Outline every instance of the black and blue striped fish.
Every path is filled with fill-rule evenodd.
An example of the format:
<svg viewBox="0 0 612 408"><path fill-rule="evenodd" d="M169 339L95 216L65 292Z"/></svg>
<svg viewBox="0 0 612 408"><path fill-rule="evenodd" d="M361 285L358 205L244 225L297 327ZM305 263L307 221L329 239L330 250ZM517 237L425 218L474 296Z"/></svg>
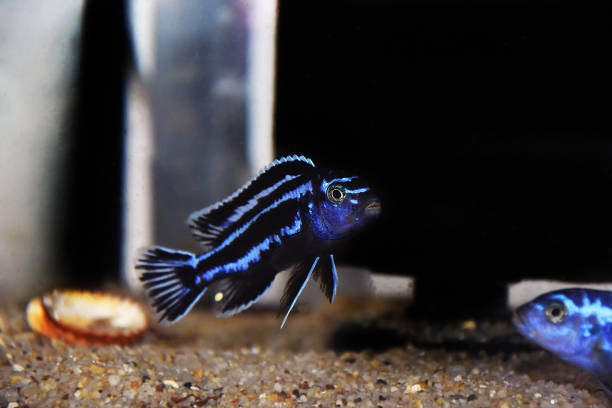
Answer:
<svg viewBox="0 0 612 408"><path fill-rule="evenodd" d="M241 188L225 199L192 214L187 221L194 236L206 249L201 255L160 247L153 247L146 250L135 267L142 271L140 278L153 306L160 315L160 321L171 323L178 321L187 313L207 290L213 293L219 316L230 316L251 306L269 289L277 273L291 267L291 274L282 297L279 315L284 315L281 328L310 277L316 280L331 303L334 299L338 280L332 251L339 243L376 217L381 211L379 199L361 178L336 171L316 168L311 159L294 155L275 160Z"/></svg>

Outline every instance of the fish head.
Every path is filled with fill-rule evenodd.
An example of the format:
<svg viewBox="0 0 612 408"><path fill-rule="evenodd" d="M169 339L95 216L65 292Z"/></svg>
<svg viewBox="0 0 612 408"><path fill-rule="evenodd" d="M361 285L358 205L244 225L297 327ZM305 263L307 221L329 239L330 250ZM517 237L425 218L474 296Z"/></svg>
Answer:
<svg viewBox="0 0 612 408"><path fill-rule="evenodd" d="M592 369L591 365L597 363L592 360L592 355L602 346L602 329L608 322L612 322L612 310L601 303L601 298L596 296L597 291L593 291L582 289L565 289L544 294L516 309L514 316L514 323L518 330L526 337L565 360L572 362L587 369Z"/></svg>
<svg viewBox="0 0 612 408"><path fill-rule="evenodd" d="M328 171L320 175L315 188L314 200L310 204L309 210L313 231L318 238L328 240L341 239L368 224L379 216L381 209L380 200L364 179L358 176L343 175L333 171Z"/></svg>

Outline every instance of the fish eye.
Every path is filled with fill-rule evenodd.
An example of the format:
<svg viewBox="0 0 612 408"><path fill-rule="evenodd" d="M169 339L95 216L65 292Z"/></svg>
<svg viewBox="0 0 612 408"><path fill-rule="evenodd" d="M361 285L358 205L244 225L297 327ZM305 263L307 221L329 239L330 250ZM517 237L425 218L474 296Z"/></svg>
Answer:
<svg viewBox="0 0 612 408"><path fill-rule="evenodd" d="M567 310L565 306L561 303L557 302L552 302L554 303L549 304L545 311L546 318L550 323L555 324L559 324L565 321L567 314Z"/></svg>
<svg viewBox="0 0 612 408"><path fill-rule="evenodd" d="M345 195L345 191L344 187L338 184L332 184L334 185L330 185L327 189L327 197L332 203L337 204L341 203L344 199L346 194Z"/></svg>

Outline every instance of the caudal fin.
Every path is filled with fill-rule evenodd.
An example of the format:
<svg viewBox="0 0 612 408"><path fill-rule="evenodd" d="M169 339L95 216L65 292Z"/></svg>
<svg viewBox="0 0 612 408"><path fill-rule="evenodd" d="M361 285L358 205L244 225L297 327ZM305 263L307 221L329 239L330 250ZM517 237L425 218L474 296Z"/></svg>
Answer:
<svg viewBox="0 0 612 408"><path fill-rule="evenodd" d="M171 324L179 320L194 306L207 288L198 282L197 275L195 268L196 258L194 254L187 252L160 247L153 247L146 250L139 259L135 268L142 271L140 278L152 306L160 316L159 321Z"/></svg>

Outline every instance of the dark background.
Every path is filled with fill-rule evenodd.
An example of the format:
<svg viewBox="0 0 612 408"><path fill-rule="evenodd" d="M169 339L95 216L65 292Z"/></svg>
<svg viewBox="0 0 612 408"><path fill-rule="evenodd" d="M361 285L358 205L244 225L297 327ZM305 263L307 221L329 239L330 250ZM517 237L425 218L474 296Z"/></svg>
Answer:
<svg viewBox="0 0 612 408"><path fill-rule="evenodd" d="M357 1L281 2L279 22L276 142L279 155L296 152L310 155L318 166L349 168L368 177L379 191L383 202L383 218L375 227L355 240L338 260L367 265L377 271L416 276L418 311L442 316L455 310L464 313L490 313L505 306L505 283L529 277L608 282L612 277L612 146L610 122L610 27L608 13L569 2Z"/></svg>
<svg viewBox="0 0 612 408"><path fill-rule="evenodd" d="M72 95L70 118L66 131L67 161L58 188L57 201L53 203L57 216L55 248L55 269L64 275L58 277L58 286L64 285L97 289L111 278L119 281L120 262L122 190L123 186L123 154L125 131L124 117L127 74L133 66L133 55L130 44L128 15L126 5L121 1L92 0L84 2L82 14L80 40L77 44L79 59Z"/></svg>
<svg viewBox="0 0 612 408"><path fill-rule="evenodd" d="M505 309L505 284L525 278L548 278L581 281L609 281L612 276L612 145L610 123L610 26L607 12L570 2L358 1L280 1L279 16L275 137L278 156L295 153L309 155L318 166L351 169L367 177L383 199L383 214L379 222L357 238L336 257L339 263L361 264L376 271L417 277L417 304L413 310L441 318L452 313L488 314ZM75 85L71 151L60 212L64 214L58 245L58 258L74 284L94 286L119 269L119 252L124 83L132 61L124 4L90 1L85 6L78 81Z"/></svg>

